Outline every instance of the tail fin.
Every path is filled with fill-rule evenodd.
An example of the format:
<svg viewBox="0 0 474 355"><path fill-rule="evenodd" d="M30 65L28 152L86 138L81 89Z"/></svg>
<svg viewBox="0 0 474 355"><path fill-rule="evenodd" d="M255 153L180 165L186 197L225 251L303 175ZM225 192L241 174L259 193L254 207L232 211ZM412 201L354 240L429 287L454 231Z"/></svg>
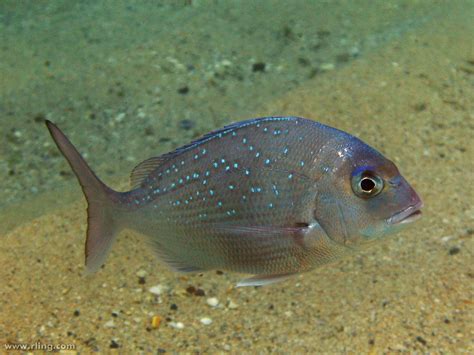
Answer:
<svg viewBox="0 0 474 355"><path fill-rule="evenodd" d="M46 124L49 131L57 146L68 162L76 176L81 186L88 204L87 214L88 218L87 237L85 247L85 261L87 272L96 272L103 264L116 236L121 229L117 215L117 207L120 202L119 197L120 193L113 190L106 186L94 173L80 154L75 148L69 140L57 126L46 119Z"/></svg>

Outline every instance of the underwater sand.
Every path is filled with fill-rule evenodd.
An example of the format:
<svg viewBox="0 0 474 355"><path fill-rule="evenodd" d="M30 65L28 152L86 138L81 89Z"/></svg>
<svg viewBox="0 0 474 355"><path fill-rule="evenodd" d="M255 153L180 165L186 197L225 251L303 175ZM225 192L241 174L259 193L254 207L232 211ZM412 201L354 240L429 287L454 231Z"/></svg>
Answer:
<svg viewBox="0 0 474 355"><path fill-rule="evenodd" d="M392 159L425 201L424 216L410 228L359 254L278 284L261 288L233 288L240 275L214 272L185 276L173 273L157 261L141 236L124 231L111 251L104 268L94 275L84 276L83 253L86 225L85 202L64 161L56 154L53 162L43 157L54 151L46 131L38 127L37 150L45 146L35 166L48 172L39 172L38 186L62 183L60 189L34 199L18 192L15 183L7 185L16 206L2 211L3 233L0 248L0 343L75 344L76 352L107 351L115 348L124 353L165 351L169 352L294 353L390 353L397 352L474 353L473 292L473 261L474 209L473 204L474 60L472 2L458 2L456 6L441 8L427 21L328 72L320 73L282 93L252 103L251 112L236 108L238 118L276 114L289 114L310 117L357 135ZM143 138L144 127L133 129L116 117L123 111L128 116L142 116L135 109L147 96L134 95L120 102L120 111L103 113L108 106L102 96L93 104L104 107L85 108L82 103L58 119L67 134L77 126L82 127L70 136L80 150L89 152L87 159L105 181L114 187L126 187L128 171L142 158L139 148L160 153L185 142L197 134L231 121L233 106L215 99L215 115L225 111L224 117L208 121L200 121L191 129L179 129L178 116L193 107L176 108L173 122L163 127L150 122L151 136ZM11 133L10 126L17 124L21 133L39 122L2 122L3 134ZM32 112L49 116L47 97L31 97L42 109ZM154 146L150 143L156 135L173 137ZM164 108L147 111L142 120L152 120L148 113L167 113ZM9 99L22 100L19 89L8 94ZM155 285L162 285L159 297L148 291ZM18 186L28 186L28 179L17 175ZM153 316L159 316L162 322L155 329L151 323ZM97 112L97 119L83 118L86 112ZM208 304L208 298L217 298L219 304L215 308ZM0 151L6 158L12 157L10 147ZM106 160L99 156L119 149ZM201 318L213 319L209 326L202 323ZM194 5L184 11L203 11ZM13 132L11 147L18 138ZM18 164L30 157L25 153ZM82 118L71 119L79 112Z"/></svg>

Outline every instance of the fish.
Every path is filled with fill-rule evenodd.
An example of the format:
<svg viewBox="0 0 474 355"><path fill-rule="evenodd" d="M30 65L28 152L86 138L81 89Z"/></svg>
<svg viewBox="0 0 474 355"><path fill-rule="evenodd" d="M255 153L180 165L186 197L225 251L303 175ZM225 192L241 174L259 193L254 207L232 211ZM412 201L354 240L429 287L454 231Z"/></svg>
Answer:
<svg viewBox="0 0 474 355"><path fill-rule="evenodd" d="M287 116L273 116L240 121L211 132L171 152L145 160L136 166L131 173L131 190L122 192L115 191L99 179L63 132L48 119L46 125L53 139L79 181L88 204L87 236L85 246L85 262L87 273L95 272L102 266L118 234L126 228L143 235L160 260L177 272L202 272L208 270L225 270L249 275L236 286L260 286L278 282L360 251L363 247L394 233L420 218L423 202L392 161L353 135L306 118Z"/></svg>

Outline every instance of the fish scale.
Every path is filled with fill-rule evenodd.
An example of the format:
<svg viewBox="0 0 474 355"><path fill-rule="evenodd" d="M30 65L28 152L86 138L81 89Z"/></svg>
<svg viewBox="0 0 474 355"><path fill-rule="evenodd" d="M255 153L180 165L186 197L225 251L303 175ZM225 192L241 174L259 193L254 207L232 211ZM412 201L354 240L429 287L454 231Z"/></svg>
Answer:
<svg viewBox="0 0 474 355"><path fill-rule="evenodd" d="M294 147L291 152L280 142L285 138L284 134L271 136L270 129L264 124L274 122L269 120L255 125L256 131L252 132L245 131L244 136L238 131L249 127L249 125L238 126L217 134L214 139L203 139L186 149L179 157L184 163L179 171L173 174L173 160L152 172L142 186L146 191L147 185L149 190L168 188L154 200L160 207L167 204L181 216L201 201L208 209L207 214L225 215L227 211L231 211L246 203L257 208L266 207L270 208L278 200L285 200L284 192L298 191L291 187L296 184L296 175L304 177L304 170L300 163L304 160L299 152L298 146ZM288 120L287 127L281 126L273 129L283 132L298 128L297 122ZM217 149L212 146L219 146L232 145L232 151L223 153L221 149ZM273 185L282 185L278 197L273 192ZM275 181L271 183L268 179L273 172ZM198 156L203 149L207 152L204 156ZM254 136L260 137L264 136L259 143ZM199 178L192 178L195 173L199 174ZM294 159L299 155L299 162ZM211 173L207 177L205 171ZM194 197L198 191L200 196ZM189 200L189 196L193 196L193 200ZM300 129L302 136L305 131ZM233 143L240 140L241 144ZM279 182L275 182L277 177ZM148 203L145 199L143 203Z"/></svg>
<svg viewBox="0 0 474 355"><path fill-rule="evenodd" d="M185 272L219 269L255 275L238 284L244 286L271 283L329 262L343 255L356 251L358 247L396 230L419 215L421 200L399 173L395 165L374 149L349 134L307 119L295 117L267 117L234 123L162 156L148 159L136 166L131 173L131 191L115 192L100 181L64 134L53 123L46 121L50 133L76 175L88 201L88 234L86 244L86 263L88 270L95 271L101 266L117 234L125 228L144 234L159 258L176 270Z"/></svg>

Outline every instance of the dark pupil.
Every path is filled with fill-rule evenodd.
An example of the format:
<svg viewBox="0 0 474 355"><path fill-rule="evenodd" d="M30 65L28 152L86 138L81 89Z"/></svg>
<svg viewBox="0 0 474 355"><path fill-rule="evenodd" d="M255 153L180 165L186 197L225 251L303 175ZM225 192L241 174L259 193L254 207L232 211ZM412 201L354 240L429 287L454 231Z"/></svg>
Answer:
<svg viewBox="0 0 474 355"><path fill-rule="evenodd" d="M361 180L360 185L361 189L366 192L369 192L375 188L375 183L372 179L368 178L365 178Z"/></svg>

